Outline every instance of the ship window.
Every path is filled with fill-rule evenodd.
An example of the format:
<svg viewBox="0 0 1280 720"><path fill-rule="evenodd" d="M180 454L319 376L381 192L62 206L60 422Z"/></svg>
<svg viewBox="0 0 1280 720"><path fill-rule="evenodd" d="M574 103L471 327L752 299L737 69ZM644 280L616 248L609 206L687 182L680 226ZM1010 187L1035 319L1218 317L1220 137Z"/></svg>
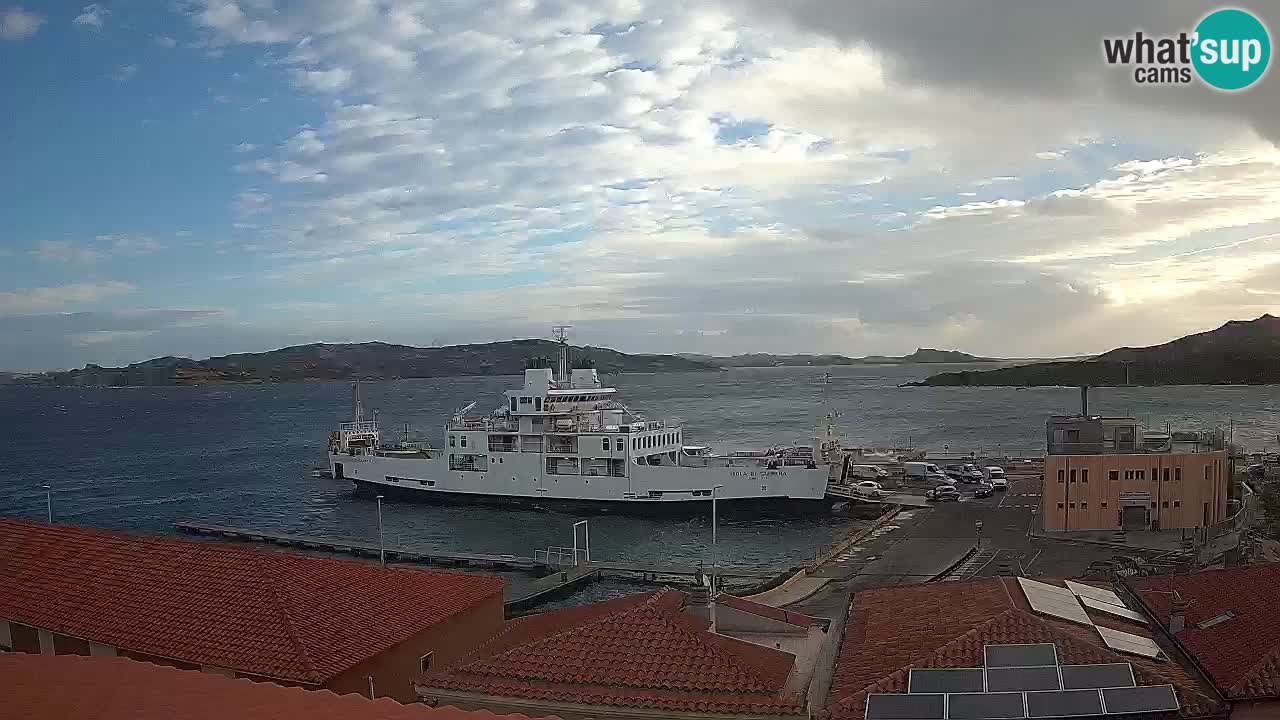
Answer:
<svg viewBox="0 0 1280 720"><path fill-rule="evenodd" d="M540 412L542 411L542 401L543 401L542 397L535 397L535 411Z"/></svg>
<svg viewBox="0 0 1280 720"><path fill-rule="evenodd" d="M618 437L615 441L615 450L621 452L624 448L623 439Z"/></svg>
<svg viewBox="0 0 1280 720"><path fill-rule="evenodd" d="M449 439L449 443L450 447L455 447L456 445L456 437L450 434Z"/></svg>
<svg viewBox="0 0 1280 720"><path fill-rule="evenodd" d="M639 448L638 443L638 439L634 438L632 440L632 449L634 450L638 450Z"/></svg>
<svg viewBox="0 0 1280 720"><path fill-rule="evenodd" d="M610 448L609 438L602 438L603 451L608 452Z"/></svg>
<svg viewBox="0 0 1280 720"><path fill-rule="evenodd" d="M510 399L510 408L512 412L517 411L517 398L513 396Z"/></svg>
<svg viewBox="0 0 1280 720"><path fill-rule="evenodd" d="M467 438L464 434L464 436L460 436L460 446L464 448L467 447Z"/></svg>

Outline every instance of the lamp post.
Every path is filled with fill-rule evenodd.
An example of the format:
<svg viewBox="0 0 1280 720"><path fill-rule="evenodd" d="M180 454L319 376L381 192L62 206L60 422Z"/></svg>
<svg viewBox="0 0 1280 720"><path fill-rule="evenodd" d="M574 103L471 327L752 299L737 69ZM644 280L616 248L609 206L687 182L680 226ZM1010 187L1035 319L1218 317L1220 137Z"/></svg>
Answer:
<svg viewBox="0 0 1280 720"><path fill-rule="evenodd" d="M716 632L716 596L718 592L718 515L717 498L718 490L725 486L717 483L711 490L712 502L713 559L709 603L710 607L709 611L710 629L712 633Z"/></svg>
<svg viewBox="0 0 1280 720"><path fill-rule="evenodd" d="M50 525L53 523L52 500L52 494L51 485L46 484L41 486L46 490L47 517L47 521Z"/></svg>
<svg viewBox="0 0 1280 720"><path fill-rule="evenodd" d="M380 562L383 567L386 565L385 556L384 536L382 514L382 503L384 496L380 494L376 496L377 504L377 512L379 536L379 544Z"/></svg>

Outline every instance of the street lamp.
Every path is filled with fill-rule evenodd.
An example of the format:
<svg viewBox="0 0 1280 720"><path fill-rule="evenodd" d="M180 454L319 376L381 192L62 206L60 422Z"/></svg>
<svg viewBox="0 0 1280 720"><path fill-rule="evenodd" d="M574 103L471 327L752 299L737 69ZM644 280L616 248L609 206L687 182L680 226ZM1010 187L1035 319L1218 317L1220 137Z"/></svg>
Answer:
<svg viewBox="0 0 1280 720"><path fill-rule="evenodd" d="M380 494L376 496L377 504L377 512L379 536L380 563L384 568L386 564L382 512L382 501L385 497Z"/></svg>
<svg viewBox="0 0 1280 720"><path fill-rule="evenodd" d="M47 512L47 522L52 525L53 522L52 499L52 494L51 485L46 484L41 486L46 490Z"/></svg>

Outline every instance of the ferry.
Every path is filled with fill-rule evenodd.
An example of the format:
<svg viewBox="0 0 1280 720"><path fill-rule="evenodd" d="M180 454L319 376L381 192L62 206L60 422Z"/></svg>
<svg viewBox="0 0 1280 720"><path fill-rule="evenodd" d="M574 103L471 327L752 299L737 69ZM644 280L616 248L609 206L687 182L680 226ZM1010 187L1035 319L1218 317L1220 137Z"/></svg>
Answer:
<svg viewBox="0 0 1280 720"><path fill-rule="evenodd" d="M713 498L732 507L822 512L833 505L826 497L828 482L841 482L848 467L830 415L818 421L812 445L718 454L704 446L687 445L680 422L647 419L626 408L616 388L603 386L595 368L568 368L568 342L560 335L559 373L545 360L525 370L522 387L506 391L504 403L488 415L470 415L476 402L458 410L445 424L443 447L409 439L384 443L377 419L366 414L359 384L353 386L353 418L329 436L328 457L331 477L352 481L358 491L420 500L534 507L541 509L582 507L598 510L705 510Z"/></svg>

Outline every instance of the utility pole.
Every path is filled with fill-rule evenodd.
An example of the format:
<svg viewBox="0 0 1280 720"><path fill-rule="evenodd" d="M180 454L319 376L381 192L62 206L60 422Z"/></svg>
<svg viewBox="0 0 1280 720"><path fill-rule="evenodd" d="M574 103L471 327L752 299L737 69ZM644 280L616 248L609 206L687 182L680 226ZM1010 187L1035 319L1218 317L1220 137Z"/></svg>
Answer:
<svg viewBox="0 0 1280 720"><path fill-rule="evenodd" d="M377 513L379 537L379 545L380 563L382 567L386 567L384 536L382 513L382 503L384 496L380 494L376 496L377 504ZM372 678L370 681L372 690Z"/></svg>

